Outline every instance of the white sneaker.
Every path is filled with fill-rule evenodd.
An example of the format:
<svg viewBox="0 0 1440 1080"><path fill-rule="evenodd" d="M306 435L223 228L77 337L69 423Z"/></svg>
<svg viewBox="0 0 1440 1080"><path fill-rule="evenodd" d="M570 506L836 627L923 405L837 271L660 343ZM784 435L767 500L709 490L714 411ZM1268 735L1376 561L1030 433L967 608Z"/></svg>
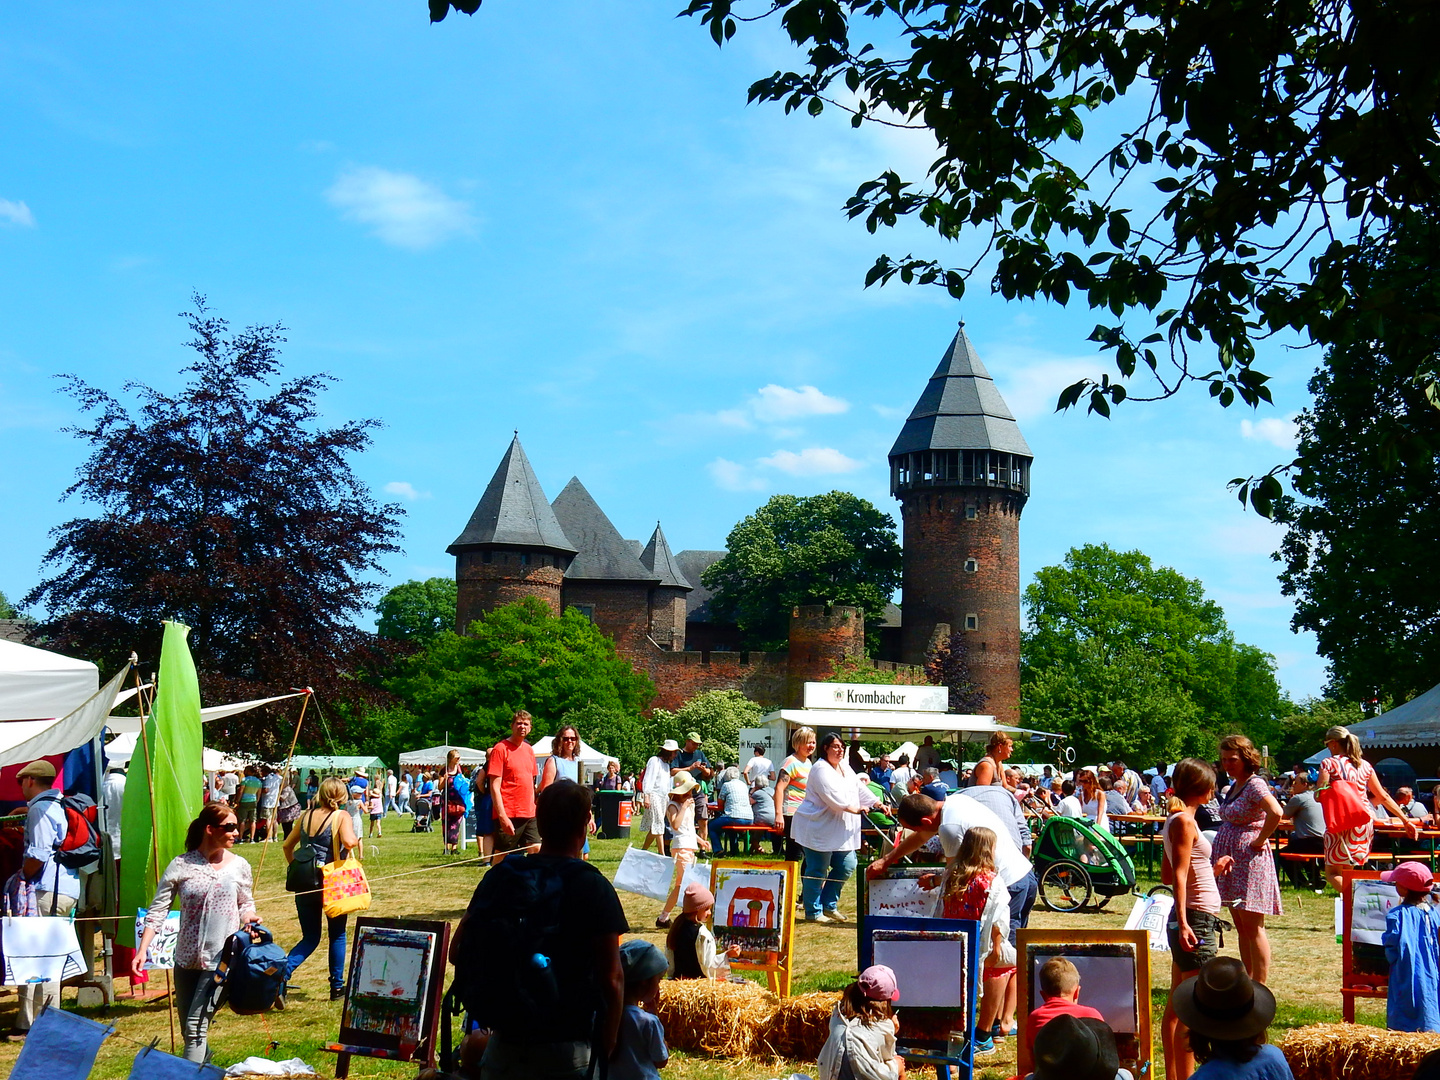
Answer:
<svg viewBox="0 0 1440 1080"><path fill-rule="evenodd" d="M837 910L832 910L825 913L829 920L833 922L844 923L849 921L848 916Z"/></svg>
<svg viewBox="0 0 1440 1080"><path fill-rule="evenodd" d="M823 913L812 917L807 917L806 921L811 923L830 924L837 920Z"/></svg>

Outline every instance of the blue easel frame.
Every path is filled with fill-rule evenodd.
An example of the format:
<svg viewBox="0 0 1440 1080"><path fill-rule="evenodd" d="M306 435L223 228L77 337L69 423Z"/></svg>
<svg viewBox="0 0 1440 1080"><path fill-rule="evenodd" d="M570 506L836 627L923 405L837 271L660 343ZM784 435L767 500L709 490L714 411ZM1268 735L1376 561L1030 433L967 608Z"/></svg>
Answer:
<svg viewBox="0 0 1440 1080"><path fill-rule="evenodd" d="M906 1039L903 1032L906 1007L903 999L897 1004L902 1014L901 1033L896 1049L908 1063L952 1067L957 1071L959 1080L969 1080L973 1074L973 1050L980 986L978 944L979 924L973 920L959 920L868 915L864 918L859 944L860 971L874 963L873 934L878 931L961 933L967 938L966 961L966 978L969 989L967 1006L963 1014L964 1048L960 1056L950 1056L948 1039ZM951 1012L955 1010L935 1010L910 1008L909 1012Z"/></svg>

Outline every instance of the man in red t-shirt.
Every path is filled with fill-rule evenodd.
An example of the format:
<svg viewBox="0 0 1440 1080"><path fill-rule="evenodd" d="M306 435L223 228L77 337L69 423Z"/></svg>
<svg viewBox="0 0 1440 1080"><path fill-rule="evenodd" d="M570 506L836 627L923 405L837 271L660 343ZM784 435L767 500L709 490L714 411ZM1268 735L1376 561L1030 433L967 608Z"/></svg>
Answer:
<svg viewBox="0 0 1440 1080"><path fill-rule="evenodd" d="M496 828L495 839L496 865L503 853L539 845L540 839L535 820L535 787L537 767L533 750L526 740L532 726L532 718L526 710L519 710L512 717L510 737L497 744L487 756L486 773L492 795Z"/></svg>
<svg viewBox="0 0 1440 1080"><path fill-rule="evenodd" d="M1049 1021L1062 1014L1104 1021L1104 1016L1096 1009L1079 1004L1080 979L1078 970L1072 962L1062 957L1053 957L1041 966L1039 974L1039 987L1044 1002L1029 1014L1026 1026L1025 1039L1032 1058L1036 1036Z"/></svg>

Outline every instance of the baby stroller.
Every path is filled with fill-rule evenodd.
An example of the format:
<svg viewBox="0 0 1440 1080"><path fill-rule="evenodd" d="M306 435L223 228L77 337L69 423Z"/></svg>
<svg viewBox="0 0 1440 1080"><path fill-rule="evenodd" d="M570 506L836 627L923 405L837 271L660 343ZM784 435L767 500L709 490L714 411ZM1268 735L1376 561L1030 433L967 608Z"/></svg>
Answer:
<svg viewBox="0 0 1440 1080"><path fill-rule="evenodd" d="M434 802L433 797L426 795L416 795L413 800L413 810L412 833L433 832Z"/></svg>
<svg viewBox="0 0 1440 1080"><path fill-rule="evenodd" d="M1045 821L1034 844L1032 860L1039 883L1039 899L1049 911L1076 912L1094 900L1095 911L1103 908L1113 896L1128 894L1134 890L1136 875L1132 859L1116 838L1087 819L1055 815Z"/></svg>

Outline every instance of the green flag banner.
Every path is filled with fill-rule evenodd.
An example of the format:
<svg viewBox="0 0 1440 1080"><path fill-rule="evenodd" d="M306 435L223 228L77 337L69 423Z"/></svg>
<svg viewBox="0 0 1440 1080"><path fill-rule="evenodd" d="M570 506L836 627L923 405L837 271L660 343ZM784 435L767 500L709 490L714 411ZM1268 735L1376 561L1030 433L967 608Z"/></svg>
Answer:
<svg viewBox="0 0 1440 1080"><path fill-rule="evenodd" d="M123 856L121 861L119 941L134 944L134 913L151 903L158 878L170 861L183 852L186 829L202 808L203 790L201 704L196 670L186 642L191 628L175 622L165 622L156 698L128 770L122 813Z"/></svg>

